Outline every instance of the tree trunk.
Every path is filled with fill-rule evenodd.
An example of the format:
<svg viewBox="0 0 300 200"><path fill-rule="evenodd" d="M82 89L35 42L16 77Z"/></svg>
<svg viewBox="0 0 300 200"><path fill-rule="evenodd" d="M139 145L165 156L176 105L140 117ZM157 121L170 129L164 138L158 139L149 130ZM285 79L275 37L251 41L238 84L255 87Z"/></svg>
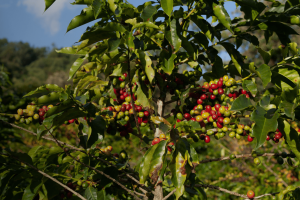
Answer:
<svg viewBox="0 0 300 200"><path fill-rule="evenodd" d="M154 200L162 200L163 198L163 194L162 185L160 182L155 188L155 193ZM158 108L158 115L162 117L163 115L163 102L162 100L158 100L157 102ZM155 134L154 137L159 137L162 132L159 128L156 128Z"/></svg>

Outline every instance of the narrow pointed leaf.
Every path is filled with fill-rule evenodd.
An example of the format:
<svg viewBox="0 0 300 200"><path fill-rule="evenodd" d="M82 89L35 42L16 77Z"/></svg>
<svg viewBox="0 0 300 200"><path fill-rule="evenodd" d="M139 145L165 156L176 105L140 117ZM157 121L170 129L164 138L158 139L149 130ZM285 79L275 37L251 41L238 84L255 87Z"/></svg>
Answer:
<svg viewBox="0 0 300 200"><path fill-rule="evenodd" d="M165 35L166 37L166 38L172 46L173 51L177 52L180 49L181 45L181 41L177 33L177 26L179 26L179 24L178 24L176 19L174 19L171 21L170 30L171 31L167 31Z"/></svg>
<svg viewBox="0 0 300 200"><path fill-rule="evenodd" d="M251 79L253 80L247 80L243 81L243 88L247 90L249 90L253 97L254 96L255 98L257 91L257 85L255 83L255 79Z"/></svg>
<svg viewBox="0 0 300 200"><path fill-rule="evenodd" d="M99 14L100 14L101 10L102 10L102 6L105 5L103 1L104 0L94 0L93 3L92 8L93 6L94 14L95 19L97 19Z"/></svg>
<svg viewBox="0 0 300 200"><path fill-rule="evenodd" d="M86 49L82 49L78 51L77 46L76 48L72 47L66 47L59 50L56 50L57 53L71 54L78 55L86 55L88 53L89 49L88 50Z"/></svg>
<svg viewBox="0 0 300 200"><path fill-rule="evenodd" d="M165 13L170 17L173 10L173 0L161 0L161 6Z"/></svg>
<svg viewBox="0 0 300 200"><path fill-rule="evenodd" d="M145 71L150 83L152 83L152 79L153 80L155 76L155 72L153 68L152 67L152 61L150 57L143 51L139 51L139 57L141 61L143 68L144 66Z"/></svg>
<svg viewBox="0 0 300 200"><path fill-rule="evenodd" d="M87 7L82 10L81 14L73 18L68 26L67 31L68 32L73 29L77 28L78 27L94 20L95 20L94 16L94 12L92 8L93 7Z"/></svg>
<svg viewBox="0 0 300 200"><path fill-rule="evenodd" d="M137 98L140 103L145 107L150 107L150 103L149 100L141 88L141 86L139 86L136 93L137 93Z"/></svg>
<svg viewBox="0 0 300 200"><path fill-rule="evenodd" d="M162 168L164 157L166 154L167 149L166 148L167 141L164 140L153 146L147 151L140 165L139 171L140 181L143 185L149 176L151 178L151 182L154 184L156 183L159 177L160 171Z"/></svg>
<svg viewBox="0 0 300 200"><path fill-rule="evenodd" d="M57 0L44 0L45 2L45 11Z"/></svg>
<svg viewBox="0 0 300 200"><path fill-rule="evenodd" d="M259 53L260 53L263 58L264 62L266 63L264 64L268 64L271 58L271 53L263 50L261 48L257 48Z"/></svg>
<svg viewBox="0 0 300 200"><path fill-rule="evenodd" d="M287 143L289 147L299 160L300 160L300 140L297 131L291 127L289 123L285 120L280 119L279 122L279 130L285 134L285 140Z"/></svg>
<svg viewBox="0 0 300 200"><path fill-rule="evenodd" d="M81 66L83 62L85 59L85 57L80 57L82 58L79 58L75 61L70 69L69 73L69 77L68 81L72 79L73 78L75 74Z"/></svg>
<svg viewBox="0 0 300 200"><path fill-rule="evenodd" d="M171 75L175 66L174 63L175 58L177 57L176 54L172 54L170 58L168 59L164 58L163 63L163 64L162 68L164 72L170 75Z"/></svg>
<svg viewBox="0 0 300 200"><path fill-rule="evenodd" d="M216 17L218 18L219 22L221 22L224 26L226 28L232 33L234 33L231 28L231 20L229 15L225 9L222 5L218 5L214 3L213 4L213 11Z"/></svg>

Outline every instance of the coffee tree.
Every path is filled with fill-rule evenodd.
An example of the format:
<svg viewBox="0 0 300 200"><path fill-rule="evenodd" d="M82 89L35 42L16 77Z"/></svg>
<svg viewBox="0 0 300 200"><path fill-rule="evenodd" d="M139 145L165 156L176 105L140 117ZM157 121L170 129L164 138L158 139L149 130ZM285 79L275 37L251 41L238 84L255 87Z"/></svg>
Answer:
<svg viewBox="0 0 300 200"><path fill-rule="evenodd" d="M286 163L297 168L300 157L300 143L298 134L299 102L300 60L297 43L290 40L290 35L298 35L293 26L300 25L300 2L296 0L263 2L243 0L234 1L245 17L231 19L224 7L224 1L163 0L146 2L136 8L127 1L117 0L75 0L74 5L83 4L87 6L79 15L73 18L66 31L69 31L97 19L93 27L88 27L81 37L77 46L63 48L57 53L74 54L80 56L70 69L69 79L73 83L62 88L55 85L43 85L23 97L36 99L26 107L18 109L12 119L2 120L3 124L12 126L36 135L38 140L44 139L57 143L54 147L35 146L27 154L13 152L8 147L2 150L1 157L2 169L1 189L3 199L129 199L207 199L206 189L212 189L234 198L254 199L271 197L275 199L300 199L299 184L285 185L287 189L265 193L255 194L255 188L248 188L248 192L241 194L213 185L206 184L200 179L206 164L228 160L252 158L256 165L260 165L263 157L274 157L279 164ZM215 145L210 145L213 139L215 144L229 138L233 140L244 140L246 145L254 144L254 150L249 154L235 154L225 157L200 160L204 153L200 150L207 143L207 148L215 149ZM142 152L143 156L138 164L133 165L129 160L131 152L114 152L114 147L101 145L108 135L125 137L129 141L138 138L140 145L135 149ZM263 31L266 43L272 35L277 35L281 44L279 48L283 59L274 65L268 65L272 55L272 50L268 51L261 48L255 33ZM80 142L77 146L58 140L54 132L61 126L74 123L78 128L77 137ZM255 62L247 63L246 58L238 49L244 41L256 47L259 55L265 63L257 67ZM260 152L262 148L270 143L274 145L281 141L290 152L275 152L272 147L269 152ZM33 122L40 124L35 132L22 128L18 124L29 124ZM218 51L222 46L231 58L228 62L223 61ZM56 0L45 0L47 10ZM222 39L223 32L230 36ZM200 31L195 31L192 26L197 26Z"/></svg>

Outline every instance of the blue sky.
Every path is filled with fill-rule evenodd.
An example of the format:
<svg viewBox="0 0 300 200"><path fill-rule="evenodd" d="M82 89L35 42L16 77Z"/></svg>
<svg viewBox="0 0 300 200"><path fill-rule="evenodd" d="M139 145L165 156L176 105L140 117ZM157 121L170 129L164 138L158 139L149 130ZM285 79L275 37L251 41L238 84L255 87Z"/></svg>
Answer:
<svg viewBox="0 0 300 200"><path fill-rule="evenodd" d="M66 32L67 27L72 18L79 14L85 6L78 5L72 6L69 4L75 0L57 0L44 14L44 0L0 0L0 38L6 38L10 41L16 42L21 41L26 42L35 47L52 47L52 44L55 44L57 48L74 45L79 39L81 35L85 30L87 26L94 24L94 22L75 29L67 33ZM231 13L235 8L234 2L226 2L225 7ZM135 6L147 1L143 0L127 0Z"/></svg>

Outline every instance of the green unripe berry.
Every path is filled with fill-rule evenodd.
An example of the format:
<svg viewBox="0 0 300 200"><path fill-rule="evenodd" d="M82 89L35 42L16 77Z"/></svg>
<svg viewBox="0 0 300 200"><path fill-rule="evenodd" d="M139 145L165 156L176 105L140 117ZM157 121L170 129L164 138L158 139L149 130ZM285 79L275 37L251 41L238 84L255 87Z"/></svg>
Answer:
<svg viewBox="0 0 300 200"><path fill-rule="evenodd" d="M235 138L239 140L240 138L241 140L241 136L238 134L237 133L235 137L237 137Z"/></svg>
<svg viewBox="0 0 300 200"><path fill-rule="evenodd" d="M254 163L257 165L258 165L262 162L261 161L258 157L254 159Z"/></svg>
<svg viewBox="0 0 300 200"><path fill-rule="evenodd" d="M235 159L237 157L233 154L231 154L230 157L231 160Z"/></svg>
<svg viewBox="0 0 300 200"><path fill-rule="evenodd" d="M236 135L236 133L234 132L230 132L229 135L230 138L234 138Z"/></svg>

